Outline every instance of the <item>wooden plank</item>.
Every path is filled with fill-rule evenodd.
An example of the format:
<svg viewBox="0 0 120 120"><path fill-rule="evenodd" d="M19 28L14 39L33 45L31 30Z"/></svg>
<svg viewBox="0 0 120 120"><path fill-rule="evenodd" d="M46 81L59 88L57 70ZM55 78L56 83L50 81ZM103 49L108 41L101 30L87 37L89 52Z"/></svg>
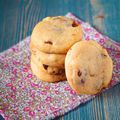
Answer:
<svg viewBox="0 0 120 120"><path fill-rule="evenodd" d="M110 0L107 2L104 0L75 0L77 1L71 0L57 0L59 1L53 0L15 0L9 1L11 0L0 0L0 51L7 49L21 40L27 36L31 34L33 28L38 21L47 16L64 15L68 12L72 12L78 16L83 20L90 23L98 29L103 33L107 35L113 39L120 42L120 10L120 1ZM120 89L120 85L117 85L117 86L110 90L100 95L91 101L86 103L86 104L81 105L74 110L68 113L61 117L56 118L56 119L63 120L89 120L87 119L96 120L105 120L103 119L110 120L115 120L120 119L120 101L119 103L120 98L119 93Z"/></svg>

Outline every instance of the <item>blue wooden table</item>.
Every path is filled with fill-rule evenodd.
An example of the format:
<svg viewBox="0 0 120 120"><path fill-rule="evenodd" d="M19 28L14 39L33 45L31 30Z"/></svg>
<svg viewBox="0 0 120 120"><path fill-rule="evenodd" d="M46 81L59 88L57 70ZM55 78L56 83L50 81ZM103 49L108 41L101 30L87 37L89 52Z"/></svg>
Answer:
<svg viewBox="0 0 120 120"><path fill-rule="evenodd" d="M85 21L88 22L104 34L108 35L109 37L118 42L120 42L120 0L108 0L110 1L104 0L0 0L0 52L1 52L6 49L17 43L21 40L27 36L31 34L33 28L38 21L47 16L64 15L68 12L71 12ZM113 88L104 93L103 93L94 99L87 103L83 105L81 105L74 110L64 115L57 118L55 119L63 120L61 119L68 120L120 120L120 85L118 85ZM2 119L1 116L0 119Z"/></svg>

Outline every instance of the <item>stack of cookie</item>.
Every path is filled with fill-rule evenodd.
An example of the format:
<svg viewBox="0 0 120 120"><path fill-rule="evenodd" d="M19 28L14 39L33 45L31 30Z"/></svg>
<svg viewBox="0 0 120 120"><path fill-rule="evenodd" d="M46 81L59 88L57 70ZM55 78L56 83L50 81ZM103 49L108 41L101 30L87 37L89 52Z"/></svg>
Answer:
<svg viewBox="0 0 120 120"><path fill-rule="evenodd" d="M31 68L33 73L39 78L43 81L50 82L55 82L59 81L66 80L64 64L65 60L65 57L67 52L73 44L77 42L82 40L82 30L80 25L78 24L73 20L72 19L61 16L56 16L58 17L48 17L44 19L36 25L32 32L30 44L31 58Z"/></svg>

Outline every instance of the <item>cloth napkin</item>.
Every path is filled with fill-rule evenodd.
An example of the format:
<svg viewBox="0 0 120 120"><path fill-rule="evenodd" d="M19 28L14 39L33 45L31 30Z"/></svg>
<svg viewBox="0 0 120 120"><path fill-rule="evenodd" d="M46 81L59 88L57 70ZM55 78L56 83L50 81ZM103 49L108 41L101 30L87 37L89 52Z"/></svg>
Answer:
<svg viewBox="0 0 120 120"><path fill-rule="evenodd" d="M5 119L6 120L20 120L24 119L25 120L29 120L50 119L63 114L73 109L79 105L84 103L89 100L93 98L98 95L78 95L72 90L67 81L64 81L56 83L49 83L40 81L37 77L32 74L30 67L30 55L29 46L30 36L26 38L21 42L0 54L0 113ZM113 61L114 66L113 71L112 81L107 89L112 87L120 82L120 44L112 41L108 37L101 34L87 23L77 18L72 14L68 13L66 16L75 20L79 23L81 24L84 34L84 39L88 40L92 39L96 41L104 47L106 48ZM102 92L106 90L105 88Z"/></svg>

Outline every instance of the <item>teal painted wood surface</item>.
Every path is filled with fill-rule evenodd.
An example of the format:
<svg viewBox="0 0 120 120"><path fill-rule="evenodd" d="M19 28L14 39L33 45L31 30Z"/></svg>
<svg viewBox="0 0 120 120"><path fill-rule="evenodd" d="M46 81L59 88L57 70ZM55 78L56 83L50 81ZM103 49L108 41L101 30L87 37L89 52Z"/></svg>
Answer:
<svg viewBox="0 0 120 120"><path fill-rule="evenodd" d="M102 0L0 0L0 52L7 49L21 40L27 36L31 34L33 28L38 21L47 16L64 15L68 12L71 12L85 21L88 22L104 34L108 35L109 37L118 42L120 42L120 0L108 0L110 1ZM113 88L104 93L103 93L94 99L90 101L85 104L81 105L74 110L62 116L56 118L54 119L65 120L120 120L120 85L118 85Z"/></svg>

